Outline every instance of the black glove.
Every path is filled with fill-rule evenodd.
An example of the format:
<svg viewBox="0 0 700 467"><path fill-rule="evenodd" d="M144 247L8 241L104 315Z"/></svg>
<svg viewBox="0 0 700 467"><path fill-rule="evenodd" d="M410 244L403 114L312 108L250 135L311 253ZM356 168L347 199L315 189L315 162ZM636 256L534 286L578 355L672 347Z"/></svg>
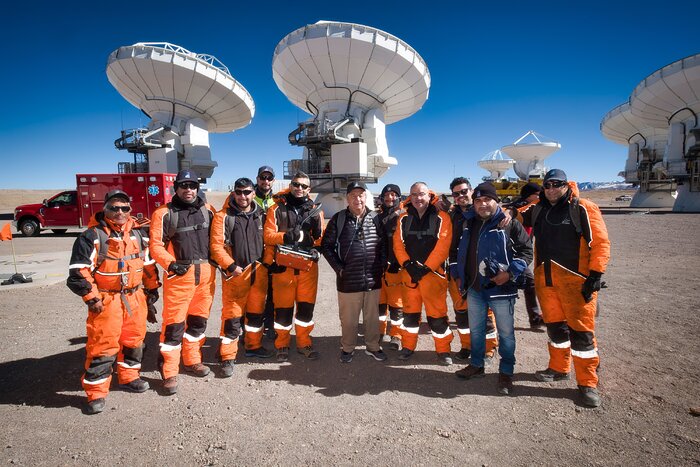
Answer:
<svg viewBox="0 0 700 467"><path fill-rule="evenodd" d="M414 261L406 261L403 266L408 273L411 278L412 282L417 284L424 276L430 272L430 269L426 266Z"/></svg>
<svg viewBox="0 0 700 467"><path fill-rule="evenodd" d="M153 289L146 289L144 292L146 296L147 310L147 322L152 323L157 323L157 311L154 305L159 298L159 293L157 288Z"/></svg>
<svg viewBox="0 0 700 467"><path fill-rule="evenodd" d="M103 305L100 297L95 297L85 302L88 306L89 310L96 313L99 313L103 311Z"/></svg>
<svg viewBox="0 0 700 467"><path fill-rule="evenodd" d="M387 269L386 267L386 272L394 274L398 273L400 268L399 264L395 262L389 262L388 265Z"/></svg>
<svg viewBox="0 0 700 467"><path fill-rule="evenodd" d="M171 272L176 275L181 276L185 275L189 269L191 265L192 264L181 264L174 262L173 262L168 266L168 271Z"/></svg>
<svg viewBox="0 0 700 467"><path fill-rule="evenodd" d="M285 244L291 244L295 243L299 241L301 237L301 231L299 226L295 226L292 230L285 232L283 239Z"/></svg>
<svg viewBox="0 0 700 467"><path fill-rule="evenodd" d="M591 302L593 293L598 291L602 288L601 281L602 273L595 271L591 270L588 276L582 286L581 291L583 297L586 303Z"/></svg>
<svg viewBox="0 0 700 467"><path fill-rule="evenodd" d="M226 268L226 273L227 271L230 275L231 274L237 269L237 264L234 262Z"/></svg>
<svg viewBox="0 0 700 467"><path fill-rule="evenodd" d="M300 242L299 245L301 246L311 248L314 244L314 239L310 232L303 232L303 238Z"/></svg>

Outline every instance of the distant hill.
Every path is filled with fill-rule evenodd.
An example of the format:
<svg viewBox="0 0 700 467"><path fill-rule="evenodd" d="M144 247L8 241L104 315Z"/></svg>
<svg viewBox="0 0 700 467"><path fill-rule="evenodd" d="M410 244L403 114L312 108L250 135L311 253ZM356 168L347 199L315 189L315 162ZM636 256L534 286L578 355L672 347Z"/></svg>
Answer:
<svg viewBox="0 0 700 467"><path fill-rule="evenodd" d="M634 188L631 183L619 182L582 182L578 184L579 191L600 190L604 189L607 190L629 190Z"/></svg>

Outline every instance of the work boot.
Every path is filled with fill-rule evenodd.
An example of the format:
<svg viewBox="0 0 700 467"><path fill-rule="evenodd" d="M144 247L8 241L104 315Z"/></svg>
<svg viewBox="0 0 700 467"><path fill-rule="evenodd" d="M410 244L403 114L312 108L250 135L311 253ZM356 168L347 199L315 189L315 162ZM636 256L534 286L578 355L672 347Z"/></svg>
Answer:
<svg viewBox="0 0 700 467"><path fill-rule="evenodd" d="M365 351L366 354L372 357L377 361L386 361L388 357L387 356L383 351L381 348L380 349L376 351L366 350Z"/></svg>
<svg viewBox="0 0 700 467"><path fill-rule="evenodd" d="M339 359L341 363L351 363L354 355L354 352L346 352L341 350L341 354L339 358Z"/></svg>
<svg viewBox="0 0 700 467"><path fill-rule="evenodd" d="M289 357L289 348L287 347L283 347L278 349L277 350L276 354L277 358L277 362L284 362L288 361Z"/></svg>
<svg viewBox="0 0 700 467"><path fill-rule="evenodd" d="M530 329L534 331L544 331L545 327L545 324L540 314L530 321Z"/></svg>
<svg viewBox="0 0 700 467"><path fill-rule="evenodd" d="M273 356L274 352L263 347L261 347L254 349L246 349L245 354L246 357L269 358Z"/></svg>
<svg viewBox="0 0 700 467"><path fill-rule="evenodd" d="M601 398L597 389L593 387L582 386L578 386L579 391L581 395L581 399L583 404L588 407L597 407L601 405Z"/></svg>
<svg viewBox="0 0 700 467"><path fill-rule="evenodd" d="M196 363L192 365L185 365L184 367L185 371L197 377L203 377L207 376L210 372L210 368L201 363Z"/></svg>
<svg viewBox="0 0 700 467"><path fill-rule="evenodd" d="M535 376L537 380L544 382L549 382L569 380L571 375L568 373L564 373L558 372L547 367L547 369L535 372Z"/></svg>
<svg viewBox="0 0 700 467"><path fill-rule="evenodd" d="M459 352L455 354L454 359L458 360L459 361L468 361L470 357L470 349L466 348L462 348Z"/></svg>
<svg viewBox="0 0 700 467"><path fill-rule="evenodd" d="M164 380L162 387L165 395L173 395L177 393L178 387L178 383L177 376L173 376Z"/></svg>
<svg viewBox="0 0 700 467"><path fill-rule="evenodd" d="M508 375L503 373L499 373L498 386L498 393L502 395L512 395L513 391L512 375Z"/></svg>
<svg viewBox="0 0 700 467"><path fill-rule="evenodd" d="M484 367L477 367L470 364L464 368L455 372L455 374L458 378L467 380L473 378L480 378L485 376Z"/></svg>
<svg viewBox="0 0 700 467"><path fill-rule="evenodd" d="M400 337L396 336L391 336L390 343L389 341L388 347L389 349L397 351L401 348L401 341Z"/></svg>
<svg viewBox="0 0 700 467"><path fill-rule="evenodd" d="M120 384L119 387L124 390L131 392L138 393L142 393L148 390L150 387L149 383L140 378L138 378L126 384Z"/></svg>
<svg viewBox="0 0 700 467"><path fill-rule="evenodd" d="M319 354L317 351L313 350L313 346L305 346L307 347L298 348L297 351L300 354L304 355L307 359L311 360L315 360L319 358Z"/></svg>
<svg viewBox="0 0 700 467"><path fill-rule="evenodd" d="M414 353L414 351L407 348L402 348L398 356L399 361L400 360L407 360L411 358Z"/></svg>
<svg viewBox="0 0 700 467"><path fill-rule="evenodd" d="M452 360L451 356L449 352L445 352L441 353L437 353L437 358L440 365L447 366L451 365L453 363Z"/></svg>
<svg viewBox="0 0 700 467"><path fill-rule="evenodd" d="M106 398L98 398L87 402L85 410L85 414L91 415L100 413L104 410L106 403Z"/></svg>
<svg viewBox="0 0 700 467"><path fill-rule="evenodd" d="M221 373L222 377L227 378L232 376L234 372L235 361L233 360L226 360L221 362Z"/></svg>

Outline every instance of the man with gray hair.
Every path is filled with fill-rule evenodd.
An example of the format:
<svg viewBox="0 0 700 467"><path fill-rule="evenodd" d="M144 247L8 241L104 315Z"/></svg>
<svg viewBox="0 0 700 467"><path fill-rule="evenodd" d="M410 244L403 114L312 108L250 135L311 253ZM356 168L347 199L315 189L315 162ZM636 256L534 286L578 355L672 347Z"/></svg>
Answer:
<svg viewBox="0 0 700 467"><path fill-rule="evenodd" d="M321 243L322 253L336 273L336 285L338 293L339 316L341 323L341 347L340 362L351 363L357 340L360 311L363 316L365 346L365 353L378 361L385 361L387 357L380 347L379 302L384 266L386 262L383 235L376 211L371 211L366 207L368 190L363 182L351 182L346 189L347 208L335 214L328 223Z"/></svg>

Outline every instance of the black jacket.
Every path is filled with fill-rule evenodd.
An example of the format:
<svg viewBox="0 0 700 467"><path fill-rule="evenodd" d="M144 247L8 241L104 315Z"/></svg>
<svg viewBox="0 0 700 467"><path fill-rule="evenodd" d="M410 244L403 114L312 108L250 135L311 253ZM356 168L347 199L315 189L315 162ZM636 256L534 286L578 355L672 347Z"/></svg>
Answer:
<svg viewBox="0 0 700 467"><path fill-rule="evenodd" d="M385 240L381 223L376 215L367 211L359 221L350 211L346 208L344 225L338 239L338 219L341 213L336 213L328 223L321 244L322 253L337 275L336 280L337 291L345 293L368 291L381 288L382 277L386 262Z"/></svg>
<svg viewBox="0 0 700 467"><path fill-rule="evenodd" d="M256 203L252 203L254 209L249 212L242 212L232 198L226 212L226 216L224 226L225 243L231 246L231 255L235 263L243 269L253 262L262 260L263 252L263 235L264 219L262 210ZM229 230L231 225L233 225L233 231Z"/></svg>

